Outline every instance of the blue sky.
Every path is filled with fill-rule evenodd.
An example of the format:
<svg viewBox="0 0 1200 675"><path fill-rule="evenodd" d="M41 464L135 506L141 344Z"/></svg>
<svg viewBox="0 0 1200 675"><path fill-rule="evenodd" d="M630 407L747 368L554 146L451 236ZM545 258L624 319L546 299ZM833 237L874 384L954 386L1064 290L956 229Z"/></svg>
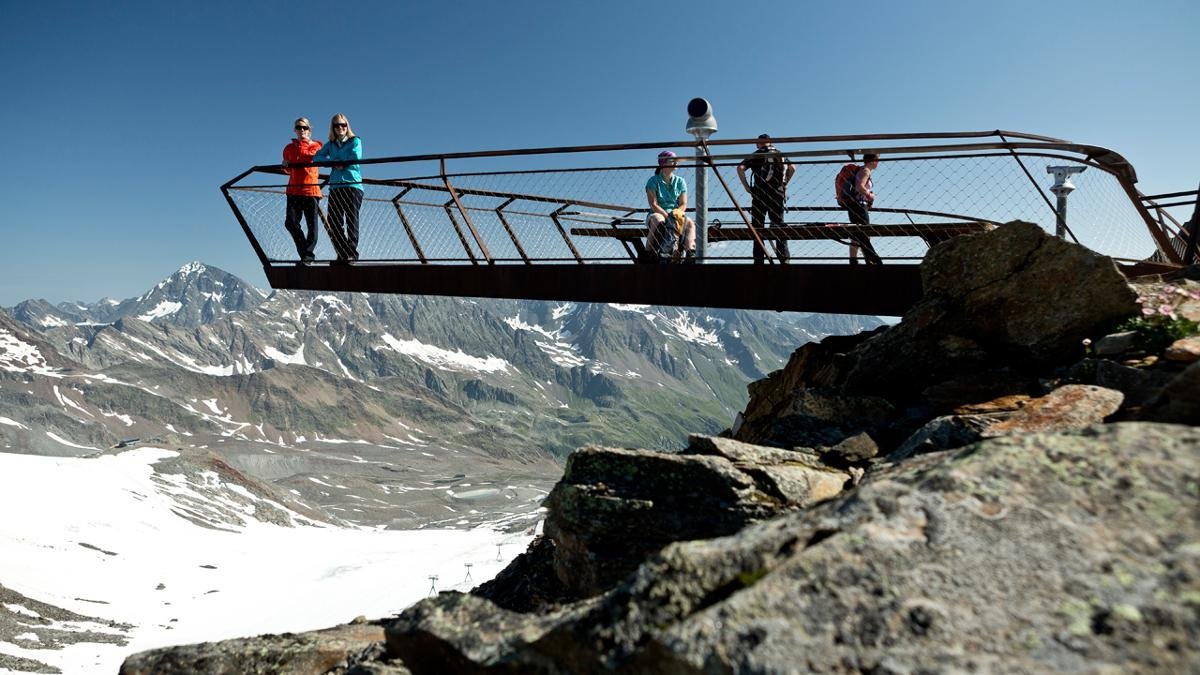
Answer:
<svg viewBox="0 0 1200 675"><path fill-rule="evenodd" d="M1200 137L1197 133L1200 3L1190 0L1134 3L1102 0L1087 2L623 2L291 3L160 2L74 3L0 1L0 116L9 130L8 161L0 165L0 306L37 296L56 301L135 296L189 260L202 259L265 287L261 268L216 187L252 164L274 163L291 134L291 119L304 114L320 128L335 111L348 114L369 156L536 146L682 140L686 100L701 95L713 102L724 138L749 137L767 128L777 135L1014 129L1103 145L1121 152L1137 166L1144 193L1194 189L1199 179Z"/></svg>

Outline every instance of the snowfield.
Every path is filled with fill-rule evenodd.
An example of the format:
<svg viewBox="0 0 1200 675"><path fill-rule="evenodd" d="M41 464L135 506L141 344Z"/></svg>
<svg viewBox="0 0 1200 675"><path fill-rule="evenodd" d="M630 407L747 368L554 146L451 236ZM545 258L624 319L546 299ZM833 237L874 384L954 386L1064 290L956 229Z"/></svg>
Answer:
<svg viewBox="0 0 1200 675"><path fill-rule="evenodd" d="M291 528L247 518L245 525L222 525L222 529L203 527L180 514L196 513L196 499L234 504L224 497L213 497L212 487L241 496L247 516L263 501L236 485L224 484L213 474L203 492L179 475L155 474L154 464L177 453L159 448L141 448L115 455L87 458L60 458L0 453L0 584L30 598L84 615L134 625L128 633L101 624L51 621L49 626L77 632L88 630L124 637L125 646L85 641L50 650L37 636L38 625L19 626L10 642L0 640L0 654L33 659L71 673L116 672L126 655L149 648L271 633L305 631L347 622L361 614L373 619L393 614L430 593L432 574L438 590L465 590L493 576L528 545L531 535L507 535L490 529L397 531L342 528L322 525L290 511ZM12 615L36 617L36 610L14 604L4 606Z"/></svg>

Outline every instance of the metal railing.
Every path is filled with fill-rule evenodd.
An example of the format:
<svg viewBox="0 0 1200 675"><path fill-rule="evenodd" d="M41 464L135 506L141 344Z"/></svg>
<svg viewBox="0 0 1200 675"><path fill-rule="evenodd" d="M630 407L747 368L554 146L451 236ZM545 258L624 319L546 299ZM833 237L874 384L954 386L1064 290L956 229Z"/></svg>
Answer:
<svg viewBox="0 0 1200 675"><path fill-rule="evenodd" d="M1181 226L1157 200L1194 196L1195 192L1146 197L1137 192L1134 168L1120 155L1105 148L1016 132L987 131L775 138L772 143L797 169L788 187L782 227L760 222L738 176L738 165L754 151L756 139L650 143L509 150L364 159L359 244L360 263L403 265L507 265L632 263L643 245L648 207L644 187L655 168L654 157L662 149L688 149L694 156L681 155L677 171L694 190L698 171L706 173L707 195L689 194L689 213L703 201L708 217L704 263L748 263L760 245L765 264L777 263L785 252L792 262L845 264L855 246L869 241L884 262L916 262L938 241L1016 219L1034 222L1054 234L1060 215L1049 194L1058 188L1048 170L1071 167L1071 208L1064 236L1114 258L1179 264L1188 252ZM298 263L294 242L283 226L286 180L279 164L251 167L220 188L265 268ZM882 162L873 177L877 196L869 226L854 226L835 200L834 178L844 163L858 161L867 151L879 154ZM329 227L319 230L318 265L337 258Z"/></svg>
<svg viewBox="0 0 1200 675"><path fill-rule="evenodd" d="M1140 197L1141 202L1152 214L1163 231L1168 233L1171 249L1183 264L1191 264L1197 261L1197 246L1200 233L1200 188L1198 190L1175 192ZM1182 223L1172 215L1169 209L1192 206L1190 219ZM1156 259L1163 260L1162 255Z"/></svg>

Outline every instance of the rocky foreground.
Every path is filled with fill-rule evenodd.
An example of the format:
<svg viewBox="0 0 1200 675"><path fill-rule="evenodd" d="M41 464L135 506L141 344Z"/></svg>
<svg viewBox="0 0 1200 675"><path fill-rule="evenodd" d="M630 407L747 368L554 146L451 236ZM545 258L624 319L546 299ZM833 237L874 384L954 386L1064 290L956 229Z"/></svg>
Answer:
<svg viewBox="0 0 1200 675"><path fill-rule="evenodd" d="M533 673L1050 672L1200 672L1200 337L1200 267L1129 283L1111 260L1046 235L1034 224L1012 223L987 234L958 238L932 250L922 267L926 297L895 326L800 347L785 368L751 385L751 399L736 428L719 437L694 436L680 453L592 447L575 451L549 499L545 535L503 573L469 594L444 593L416 604L397 617L300 635L272 636L152 651L129 657L121 673Z"/></svg>

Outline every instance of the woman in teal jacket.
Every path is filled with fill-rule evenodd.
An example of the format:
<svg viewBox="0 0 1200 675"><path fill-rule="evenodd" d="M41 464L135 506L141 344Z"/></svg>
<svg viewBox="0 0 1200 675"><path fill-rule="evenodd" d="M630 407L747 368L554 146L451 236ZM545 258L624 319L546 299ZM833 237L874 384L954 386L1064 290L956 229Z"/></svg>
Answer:
<svg viewBox="0 0 1200 675"><path fill-rule="evenodd" d="M363 157L361 140L355 136L345 115L338 113L332 117L330 125L329 142L320 149L312 159L317 161L345 162L333 165L329 180L329 200L328 215L332 232L343 235L344 242L334 241L339 261L358 260L359 213L364 195L359 165L355 162Z"/></svg>

